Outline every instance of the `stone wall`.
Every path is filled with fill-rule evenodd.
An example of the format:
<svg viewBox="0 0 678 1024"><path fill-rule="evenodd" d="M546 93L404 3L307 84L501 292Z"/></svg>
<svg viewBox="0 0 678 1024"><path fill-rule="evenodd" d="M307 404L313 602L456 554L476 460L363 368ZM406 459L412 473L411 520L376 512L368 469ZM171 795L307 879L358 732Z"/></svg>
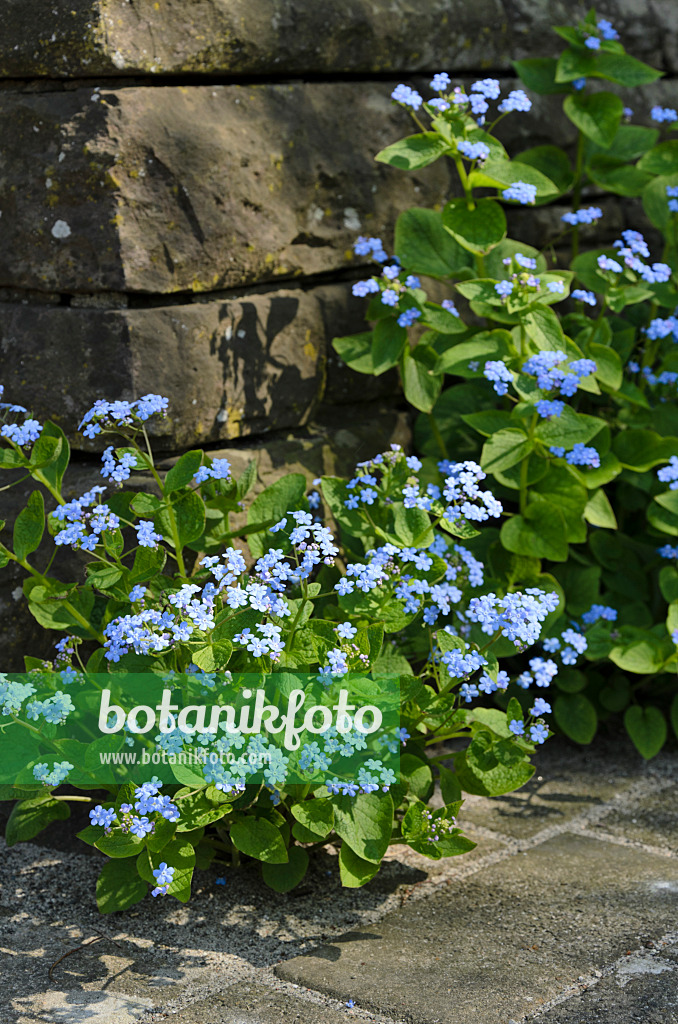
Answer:
<svg viewBox="0 0 678 1024"><path fill-rule="evenodd" d="M374 153L409 130L410 119L388 99L394 85L403 79L423 87L434 71L445 69L466 81L492 74L511 86L511 58L558 50L550 25L570 22L585 12L586 4L554 0L237 0L4 0L0 44L0 374L8 397L63 425L79 460L72 488L97 477L96 447L77 434L77 421L96 397L131 398L152 390L171 398L171 416L154 430L153 444L164 458L198 445L226 449L235 463L251 450L260 454L260 483L292 462L313 476L332 463L340 472L406 431L392 373L376 380L351 373L332 356L331 338L362 329L364 303L351 297L350 284L365 271L350 252L356 234L381 235L389 243L397 213L413 205L430 206L445 201L454 186L442 162L409 176L374 162ZM653 0L641 17L637 0L606 0L597 6L619 29L630 51L662 68L668 76L645 93L674 107L672 75L678 70L678 9L673 0ZM0 640L0 667L44 650L38 633L27 625L17 578L5 569L0 586L4 641ZM537 97L533 116L520 115L504 124L511 150L568 137L572 127L558 115L558 99ZM559 214L549 209L522 214L521 237L542 241ZM0 518L10 519L21 495L0 490ZM607 224L623 227L624 210L615 205Z"/></svg>

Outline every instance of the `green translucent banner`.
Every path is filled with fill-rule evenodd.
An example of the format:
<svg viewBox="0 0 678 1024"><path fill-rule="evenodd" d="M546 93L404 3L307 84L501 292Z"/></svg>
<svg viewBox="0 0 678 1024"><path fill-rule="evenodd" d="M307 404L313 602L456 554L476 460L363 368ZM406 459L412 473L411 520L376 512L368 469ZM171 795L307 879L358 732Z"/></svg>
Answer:
<svg viewBox="0 0 678 1024"><path fill-rule="evenodd" d="M197 673L193 674L80 673L72 671L0 675L0 785L33 789L68 784L83 788L157 780L193 787L210 785L227 794L241 791L245 785L255 784L278 790L290 785L325 786L339 793L352 786L369 793L397 781L400 761L400 693L398 676L347 675L333 679L311 674L284 671L268 674Z"/></svg>

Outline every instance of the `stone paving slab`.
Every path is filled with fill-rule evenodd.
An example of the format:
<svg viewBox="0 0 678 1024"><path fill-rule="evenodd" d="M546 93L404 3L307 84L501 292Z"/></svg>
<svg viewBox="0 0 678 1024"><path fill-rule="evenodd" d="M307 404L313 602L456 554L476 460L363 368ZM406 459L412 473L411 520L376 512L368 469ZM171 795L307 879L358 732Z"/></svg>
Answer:
<svg viewBox="0 0 678 1024"><path fill-rule="evenodd" d="M315 1003L308 1000L298 1000L292 995L259 984L244 983L194 1004L172 1017L179 1024L347 1024L347 1008L335 1009L321 1002Z"/></svg>
<svg viewBox="0 0 678 1024"><path fill-rule="evenodd" d="M278 976L342 999L353 997L360 1007L427 1024L504 1024L554 998L577 979L638 946L640 937L661 936L674 925L678 912L678 863L630 848L565 833L473 875L461 885L409 905L375 925L345 935L335 943L278 966Z"/></svg>
<svg viewBox="0 0 678 1024"><path fill-rule="evenodd" d="M656 954L650 950L630 954L617 964L613 972L578 996L572 998L553 1008L538 1018L539 1024L678 1024L678 945L674 944Z"/></svg>
<svg viewBox="0 0 678 1024"><path fill-rule="evenodd" d="M674 784L650 796L633 808L613 808L605 818L591 826L595 831L601 831L627 841L639 842L678 854L678 784Z"/></svg>
<svg viewBox="0 0 678 1024"><path fill-rule="evenodd" d="M603 742L599 748L577 750L564 741L548 744L534 757L537 769L531 780L519 790L496 798L467 796L459 815L460 825L482 826L498 833L517 839L529 838L545 827L563 825L584 812L589 812L619 798L634 782L655 770L654 765L648 765L630 748L612 753Z"/></svg>

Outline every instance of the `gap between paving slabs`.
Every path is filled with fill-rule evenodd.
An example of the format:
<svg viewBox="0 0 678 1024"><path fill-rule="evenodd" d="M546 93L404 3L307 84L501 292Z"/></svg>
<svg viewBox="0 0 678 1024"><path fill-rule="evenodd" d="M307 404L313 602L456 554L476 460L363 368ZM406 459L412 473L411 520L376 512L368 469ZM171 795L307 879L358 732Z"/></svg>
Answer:
<svg viewBox="0 0 678 1024"><path fill-rule="evenodd" d="M153 900L140 911L101 919L94 905L93 888L98 866L96 858L30 845L15 847L3 854L4 867L17 886L14 895L7 883L0 913L0 945L18 952L6 966L14 1006L0 1009L1 1024L125 1024L132 1020L178 1019L187 1024L268 1024L268 1020L313 1022L312 1012L332 1024L331 1012L361 1021L465 1021L457 1012L464 990L486 992L495 985L494 1008L504 1009L512 988L499 985L483 937L491 934L499 949L539 944L510 938L513 905L509 902L503 931L497 932L496 909L506 872L518 871L522 886L529 889L532 869L523 852L546 847L543 841L577 841L607 853L603 860L607 867L621 855L644 859L638 840L600 833L605 842L562 835L567 829L582 829L592 836L611 819L620 828L665 787L670 796L677 761L664 755L643 767L608 751L584 752L554 744L543 751L537 774L516 805L514 794L496 801L474 800L469 807L469 830L486 837L472 856L434 863L402 849L367 890L340 890L332 857L320 861L307 889L284 899L264 890L253 871L229 881L228 903L210 875L199 875L194 898L186 908ZM394 958L385 975L375 974L371 958L360 956L368 967L336 974L352 942L330 946L342 959L328 964L334 973L331 986L302 972L312 958L297 957L273 970L273 964L351 929L372 935L386 925L397 940ZM550 989L539 972L540 951L519 951L535 979L519 1014L469 1017L477 1024L532 1016L544 1000L579 991L577 979L587 967L573 962ZM450 952L450 935L443 932L452 907L485 877L497 880L497 892L489 885L486 906L488 921L476 918L473 904L456 937L480 943L469 950L463 979ZM411 942L430 958L439 989L417 970L412 991L434 1007L433 1015L383 999L402 975ZM533 913L518 918L529 933L549 912L549 890L537 879L538 894L526 900ZM54 971L54 987L47 981L47 969L61 954L99 932L112 936L116 944L101 943L67 958ZM639 871L626 865L617 891L623 898ZM544 968L548 976L554 952L571 937L557 931ZM667 929L649 918L643 934L654 940ZM662 837L643 834L645 850L659 851ZM604 950L591 964L597 969L619 956ZM650 863L676 868L666 848ZM439 999L455 1009L455 1016L441 1016L434 1011ZM243 984L249 985L238 1007L239 1019L229 1014ZM670 834L668 803L659 824L663 833ZM66 877L71 898L65 907L61 893ZM621 954L639 947L631 934ZM597 910L600 893L582 903ZM586 858L578 857L580 875L588 872ZM402 919L413 914L418 931ZM373 952L374 938L359 940ZM13 914L19 894L23 896L18 914ZM626 841L635 843L629 851L618 845ZM357 1005L348 1009L344 1003L353 997ZM300 972L285 983L288 971Z"/></svg>

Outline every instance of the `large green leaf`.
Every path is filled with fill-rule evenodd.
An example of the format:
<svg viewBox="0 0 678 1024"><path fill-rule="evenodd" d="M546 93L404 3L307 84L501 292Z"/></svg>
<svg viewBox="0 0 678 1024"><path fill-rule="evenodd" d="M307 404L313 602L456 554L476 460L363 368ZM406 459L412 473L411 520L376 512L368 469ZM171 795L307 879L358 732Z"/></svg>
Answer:
<svg viewBox="0 0 678 1024"><path fill-rule="evenodd" d="M514 68L524 84L531 90L539 94L554 94L566 91L566 87L556 81L556 74L557 62L555 58L549 57L545 58L530 58L512 62Z"/></svg>
<svg viewBox="0 0 678 1024"><path fill-rule="evenodd" d="M401 139L377 153L375 160L403 170L413 170L424 167L432 163L449 150L448 144L435 132L425 132Z"/></svg>
<svg viewBox="0 0 678 1024"><path fill-rule="evenodd" d="M524 165L528 165L542 173L546 178L553 182L560 193L568 191L572 184L574 174L571 163L566 153L559 147L551 145L545 145L528 149L517 155L516 161Z"/></svg>
<svg viewBox="0 0 678 1024"><path fill-rule="evenodd" d="M491 769L482 772L477 766L468 763L465 751L455 757L455 770L462 790L471 794L491 797L514 791L526 783L534 775L535 767L525 760L521 760L509 765L499 762Z"/></svg>
<svg viewBox="0 0 678 1024"><path fill-rule="evenodd" d="M401 361L401 371L403 388L407 401L416 408L423 412L430 412L433 408L442 388L443 375L437 371L438 361L437 353L429 346L419 345L411 351L407 346L403 351Z"/></svg>
<svg viewBox="0 0 678 1024"><path fill-rule="evenodd" d="M652 431L641 429L628 429L619 433L613 443L613 451L624 468L644 472L663 462L667 462L678 450L678 438L672 437L663 437Z"/></svg>
<svg viewBox="0 0 678 1024"><path fill-rule="evenodd" d="M300 847L292 845L288 852L289 858L287 863L262 863L262 876L265 883L276 892L286 893L292 890L301 882L305 875L309 864L309 857L307 852Z"/></svg>
<svg viewBox="0 0 678 1024"><path fill-rule="evenodd" d="M464 199L451 200L444 208L442 214L443 225L460 245L471 252L480 254L487 253L506 236L506 216L500 204L491 198L478 199L475 209L469 209Z"/></svg>
<svg viewBox="0 0 678 1024"><path fill-rule="evenodd" d="M599 433L604 427L604 421L592 416L575 412L569 405L565 405L560 416L540 420L535 429L534 436L544 444L548 446L561 446L567 449L571 448L578 443L587 443Z"/></svg>
<svg viewBox="0 0 678 1024"><path fill-rule="evenodd" d="M168 889L168 895L173 896L182 903L188 902L191 894L191 881L196 859L195 849L189 840L184 836L173 840L160 851L154 852L144 850L137 859L137 869L140 876L155 887L156 881L152 871L158 868L161 862L165 862L175 869L172 881Z"/></svg>
<svg viewBox="0 0 678 1024"><path fill-rule="evenodd" d="M345 842L340 846L339 857L339 865L341 882L344 887L355 888L363 886L373 878L379 870L379 864L368 861L360 857Z"/></svg>
<svg viewBox="0 0 678 1024"><path fill-rule="evenodd" d="M557 696L553 705L553 711L555 720L560 729L571 739L580 744L587 744L591 742L597 729L597 716L595 708L589 699L581 693L564 693Z"/></svg>
<svg viewBox="0 0 678 1024"><path fill-rule="evenodd" d="M446 349L439 357L438 367L440 371L463 377L475 375L482 371L485 362L489 360L502 360L510 356L511 337L508 331L500 329L492 331L481 332L473 336L470 340L457 343ZM479 364L478 369L471 369L468 364L474 361Z"/></svg>
<svg viewBox="0 0 678 1024"><path fill-rule="evenodd" d="M357 334L333 339L332 346L340 357L349 367L357 372L370 375L374 374L373 351L373 331L368 331Z"/></svg>
<svg viewBox="0 0 678 1024"><path fill-rule="evenodd" d="M99 910L103 915L126 910L144 898L148 890L146 882L141 879L137 870L136 859L129 858L122 860L110 860L103 867L96 884L96 899Z"/></svg>
<svg viewBox="0 0 678 1024"><path fill-rule="evenodd" d="M472 258L466 249L459 245L445 229L439 212L424 208L412 208L401 213L396 223L394 249L403 266L410 271L436 278L446 278L452 276L464 268L472 265Z"/></svg>
<svg viewBox="0 0 678 1024"><path fill-rule="evenodd" d="M231 840L238 850L247 855L262 861L277 864L288 863L288 853L280 831L277 827L264 818L255 818L247 815L233 822L230 829Z"/></svg>
<svg viewBox="0 0 678 1024"><path fill-rule="evenodd" d="M549 559L553 561L566 561L568 556L567 525L561 512L549 503L535 502L528 505L523 515L515 515L503 523L501 530L501 542L506 549L517 554Z"/></svg>
<svg viewBox="0 0 678 1024"><path fill-rule="evenodd" d="M46 793L41 793L36 796L18 801L14 806L6 826L5 839L7 846L12 846L21 841L27 841L33 838L53 821L67 819L70 815L70 807L63 801L55 799Z"/></svg>
<svg viewBox="0 0 678 1024"><path fill-rule="evenodd" d="M397 365L407 340L407 330L398 325L395 317L388 317L377 322L373 332L372 353L373 373L378 376Z"/></svg>
<svg viewBox="0 0 678 1024"><path fill-rule="evenodd" d="M668 732L666 720L662 712L658 708L651 706L642 707L638 705L632 705L626 711L624 717L624 725L634 745L643 758L648 760L654 757L662 748L667 738Z"/></svg>
<svg viewBox="0 0 678 1024"><path fill-rule="evenodd" d="M202 462L203 454L202 450L191 450L183 454L174 466L168 472L165 477L164 486L166 494L184 487L192 482L194 476Z"/></svg>
<svg viewBox="0 0 678 1024"><path fill-rule="evenodd" d="M332 831L334 820L334 811L332 801L328 798L305 800L291 806L292 814L297 821L318 838L324 838Z"/></svg>
<svg viewBox="0 0 678 1024"><path fill-rule="evenodd" d="M481 457L481 467L487 472L491 473L507 469L519 462L527 456L534 446L523 430L512 427L506 429L502 429L491 435L483 446Z"/></svg>
<svg viewBox="0 0 678 1024"><path fill-rule="evenodd" d="M505 188L518 181L535 186L537 199L545 200L554 198L559 194L560 190L548 176L531 164L523 164L516 160L499 160L490 158L485 161L482 167L471 172L469 179L471 186Z"/></svg>
<svg viewBox="0 0 678 1024"><path fill-rule="evenodd" d="M172 506L175 518L180 548L200 537L205 527L205 505L201 497L195 491L186 491L174 497ZM168 509L161 509L156 515L156 524L161 530L168 543L174 545L174 538Z"/></svg>
<svg viewBox="0 0 678 1024"><path fill-rule="evenodd" d="M38 548L43 535L45 523L44 501L41 492L36 490L31 493L26 506L18 515L14 523L13 536L13 542L14 552L19 560L23 561L27 556Z"/></svg>
<svg viewBox="0 0 678 1024"><path fill-rule="evenodd" d="M334 826L336 832L351 848L362 859L379 864L388 847L391 836L394 809L392 797L388 793L376 792L368 794L361 794L356 797L339 797L334 802L335 819Z"/></svg>
<svg viewBox="0 0 678 1024"><path fill-rule="evenodd" d="M565 114L585 136L601 147L607 147L611 144L620 125L623 112L623 104L620 98L609 92L600 92L589 94L577 93L566 97L563 104Z"/></svg>

